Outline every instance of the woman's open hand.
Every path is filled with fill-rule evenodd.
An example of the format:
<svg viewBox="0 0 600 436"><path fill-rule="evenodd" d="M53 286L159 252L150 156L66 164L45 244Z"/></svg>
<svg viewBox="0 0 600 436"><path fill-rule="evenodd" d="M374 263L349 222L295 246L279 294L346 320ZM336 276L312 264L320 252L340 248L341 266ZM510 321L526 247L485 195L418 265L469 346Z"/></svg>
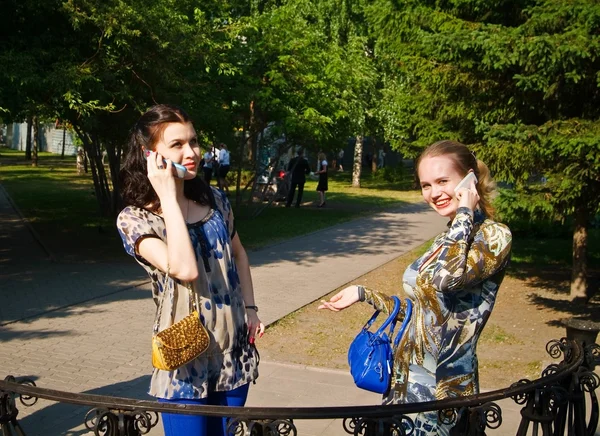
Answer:
<svg viewBox="0 0 600 436"><path fill-rule="evenodd" d="M358 288L355 284L344 289L335 295L328 301L321 300L322 304L318 306L318 309L328 309L336 312L344 309L359 301L359 297Z"/></svg>

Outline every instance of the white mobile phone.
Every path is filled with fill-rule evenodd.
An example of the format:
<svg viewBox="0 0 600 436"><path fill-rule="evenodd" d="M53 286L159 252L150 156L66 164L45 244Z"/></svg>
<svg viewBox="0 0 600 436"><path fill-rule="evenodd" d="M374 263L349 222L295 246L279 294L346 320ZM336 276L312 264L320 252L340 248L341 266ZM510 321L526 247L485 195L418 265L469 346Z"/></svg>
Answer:
<svg viewBox="0 0 600 436"><path fill-rule="evenodd" d="M469 188L472 180L476 185L478 181L477 178L473 172L469 172L459 183L455 188L454 191L456 193L461 189L465 188Z"/></svg>
<svg viewBox="0 0 600 436"><path fill-rule="evenodd" d="M181 179L185 178L184 177L187 172L187 168L179 164L172 162L172 166L174 167L176 172L176 176ZM151 152L145 148L144 153L144 157L147 159ZM166 165L166 163L167 163L165 159L163 159L164 164Z"/></svg>

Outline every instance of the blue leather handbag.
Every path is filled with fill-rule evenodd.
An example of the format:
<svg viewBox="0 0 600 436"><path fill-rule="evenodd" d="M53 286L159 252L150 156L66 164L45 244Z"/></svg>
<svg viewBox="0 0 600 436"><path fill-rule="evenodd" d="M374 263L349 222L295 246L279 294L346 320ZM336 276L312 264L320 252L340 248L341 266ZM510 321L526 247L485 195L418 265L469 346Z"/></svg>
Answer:
<svg viewBox="0 0 600 436"><path fill-rule="evenodd" d="M348 353L348 359L351 374L357 387L377 393L384 394L389 390L392 372L393 358L392 340L396 323L396 318L401 306L399 298L393 295L394 303L394 308L379 329L374 333L368 330L379 315L380 311L376 311L363 327L351 344ZM394 348L397 346L403 334L410 319L412 311L412 302L407 298L406 315L394 341Z"/></svg>

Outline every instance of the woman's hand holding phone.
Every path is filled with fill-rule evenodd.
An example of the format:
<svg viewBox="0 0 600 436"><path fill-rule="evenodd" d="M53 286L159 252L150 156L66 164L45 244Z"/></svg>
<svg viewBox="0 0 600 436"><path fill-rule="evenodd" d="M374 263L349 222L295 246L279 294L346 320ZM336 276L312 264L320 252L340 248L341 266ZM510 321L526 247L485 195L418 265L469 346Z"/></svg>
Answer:
<svg viewBox="0 0 600 436"><path fill-rule="evenodd" d="M172 161L166 160L158 153L154 152L150 152L146 157L147 161L148 178L161 202L162 203L167 199L171 198L176 199L176 185L171 162Z"/></svg>
<svg viewBox="0 0 600 436"><path fill-rule="evenodd" d="M472 210L476 209L479 203L480 197L477 191L476 185L478 181L474 173L470 171L458 184L454 189L456 197L459 202L459 207L466 207Z"/></svg>
<svg viewBox="0 0 600 436"><path fill-rule="evenodd" d="M187 168L185 166L169 161L173 167L174 171L173 171L176 177L182 179L184 178L187 172ZM166 167L167 163L166 159L162 158L162 163L157 163L158 169L162 169ZM157 153L144 149L143 153L145 158L148 159L149 156ZM159 162L161 161L156 161Z"/></svg>

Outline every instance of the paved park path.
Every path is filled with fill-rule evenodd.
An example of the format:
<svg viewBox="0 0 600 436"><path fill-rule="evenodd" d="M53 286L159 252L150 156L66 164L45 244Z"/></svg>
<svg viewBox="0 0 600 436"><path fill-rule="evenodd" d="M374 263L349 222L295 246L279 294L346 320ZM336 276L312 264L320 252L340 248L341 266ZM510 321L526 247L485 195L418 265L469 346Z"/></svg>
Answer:
<svg viewBox="0 0 600 436"><path fill-rule="evenodd" d="M145 399L151 368L149 360L149 340L154 311L147 277L134 261L114 263L65 263L52 261L48 252L0 185L0 378L10 375L31 377L42 387L64 390ZM446 222L424 205L415 204L342 224L249 253L257 302L263 322L269 324L418 246L443 230ZM380 404L380 396L355 388L348 372L284 364L273 361L261 361L259 380L250 390L247 406L266 407L271 406L308 407ZM90 434L81 423L88 408L65 405L40 400L34 407L20 407L20 421L28 436L45 435L79 435ZM329 436L346 435L339 420L303 420L296 423L300 436ZM502 404L505 422L497 434L515 434L517 408L507 402ZM149 432L153 436L163 435L161 425Z"/></svg>

